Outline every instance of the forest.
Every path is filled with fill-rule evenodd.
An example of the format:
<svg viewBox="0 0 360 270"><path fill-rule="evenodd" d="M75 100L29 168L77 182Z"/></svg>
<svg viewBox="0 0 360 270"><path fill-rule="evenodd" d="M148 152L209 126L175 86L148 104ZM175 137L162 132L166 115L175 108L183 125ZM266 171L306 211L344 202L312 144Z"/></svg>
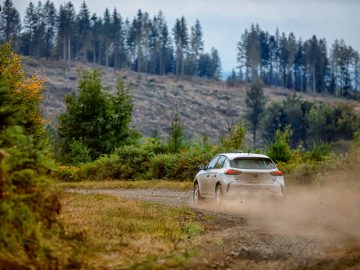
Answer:
<svg viewBox="0 0 360 270"><path fill-rule="evenodd" d="M173 73L177 75L194 75L216 79L220 79L221 64L218 52L214 47L210 52L204 52L203 29L198 19L190 29L185 17L178 18L172 28L169 27L161 10L152 19L148 13L139 9L134 19L123 18L116 8L112 11L105 9L103 16L98 16L95 12L92 16L84 0L77 14L73 3L69 2L62 5L57 10L52 1L48 0L43 4L40 0L36 6L32 1L27 7L23 23L11 0L5 0L0 20L0 40L12 40L15 50L23 54L38 58L47 58L68 61L82 61L117 68L129 68L136 71L154 74L162 74Z"/></svg>
<svg viewBox="0 0 360 270"><path fill-rule="evenodd" d="M359 53L350 46L347 46L343 40L335 40L329 49L326 40L326 39L313 36L307 40L297 39L293 33L287 35L276 30L275 35L261 29L259 25L251 25L250 29L246 29L237 45L237 58L239 71L237 75L234 70L230 79L237 79L248 82L260 77L267 85L287 88L292 90L305 92L328 93L338 96L353 98L358 98L358 93L360 85L360 62Z"/></svg>
<svg viewBox="0 0 360 270"><path fill-rule="evenodd" d="M11 0L5 0L0 18L0 41L12 40L15 51L37 58L46 58L67 61L80 61L118 68L128 68L135 71L153 74L161 74L189 75L217 79L221 78L221 61L218 50L213 47L210 52L204 52L203 28L198 19L193 26L189 26L185 17L177 18L174 26L169 26L162 11L153 17L140 9L132 19L123 17L119 11L106 9L102 16L90 12L85 1L80 5L78 14L70 1L57 7L49 0L44 3L40 1L36 5L30 1L26 10L23 22ZM267 86L283 87L294 91L323 93L355 99L359 99L360 71L360 60L358 52L342 40L336 40L329 46L325 38L320 38L315 35L306 40L297 39L294 33L286 34L278 30L273 34L261 29L260 25L254 24L242 33L234 33L240 35L236 53L234 52L238 65L227 80L231 83L240 82L253 82L260 77Z"/></svg>

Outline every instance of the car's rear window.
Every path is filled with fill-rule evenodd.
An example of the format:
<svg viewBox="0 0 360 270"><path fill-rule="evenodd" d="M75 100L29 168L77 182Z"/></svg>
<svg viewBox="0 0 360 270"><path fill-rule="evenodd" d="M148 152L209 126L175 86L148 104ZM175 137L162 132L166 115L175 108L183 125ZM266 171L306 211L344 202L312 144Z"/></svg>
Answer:
<svg viewBox="0 0 360 270"><path fill-rule="evenodd" d="M237 158L233 160L232 159L231 165L232 167L242 169L274 169L276 168L274 164L270 159L266 158Z"/></svg>

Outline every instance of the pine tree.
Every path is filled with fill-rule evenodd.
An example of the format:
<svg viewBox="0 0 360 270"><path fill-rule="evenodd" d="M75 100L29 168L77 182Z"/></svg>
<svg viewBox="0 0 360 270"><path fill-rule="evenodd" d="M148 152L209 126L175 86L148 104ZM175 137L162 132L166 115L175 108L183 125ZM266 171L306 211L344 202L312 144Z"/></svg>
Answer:
<svg viewBox="0 0 360 270"><path fill-rule="evenodd" d="M109 130L110 138L110 149L108 149L109 152L118 147L125 144L131 136L132 132L130 128L130 124L132 120L131 114L133 107L129 88L126 85L125 81L119 80L117 84L117 94L110 99L110 126Z"/></svg>
<svg viewBox="0 0 360 270"><path fill-rule="evenodd" d="M35 35L38 22L37 14L36 13L36 9L33 3L34 2L30 2L28 8L27 6L24 21L24 32L23 37L22 35L24 45L23 46L23 50L25 54L30 55L34 55L34 50L36 45L35 42Z"/></svg>
<svg viewBox="0 0 360 270"><path fill-rule="evenodd" d="M158 16L158 18L162 18L159 20L163 20L162 27L158 30L160 30L160 60L159 62L160 74L164 74L169 72L173 72L173 68L174 58L173 53L174 49L173 49L171 37L169 33L168 27L165 20L162 16Z"/></svg>
<svg viewBox="0 0 360 270"><path fill-rule="evenodd" d="M211 50L211 67L210 78L217 80L219 80L221 77L221 62L220 57L218 53L217 49L213 48Z"/></svg>
<svg viewBox="0 0 360 270"><path fill-rule="evenodd" d="M171 153L178 153L179 151L183 146L184 135L183 132L183 124L179 113L176 109L173 115L173 116L170 129L170 135L168 144L168 148Z"/></svg>
<svg viewBox="0 0 360 270"><path fill-rule="evenodd" d="M66 162L72 162L74 157L71 156L71 146L76 142L82 145L88 149L91 159L95 159L102 154L109 154L117 147L126 144L131 132L129 125L131 118L131 109L132 111L131 99L123 82L119 82L118 87L118 92L116 96L110 96L105 93L101 81L101 74L98 70L88 71L81 72L81 77L79 81L78 96L67 96L65 101L66 103L66 112L59 116L58 134L60 149L60 157Z"/></svg>
<svg viewBox="0 0 360 270"><path fill-rule="evenodd" d="M127 57L125 45L125 38L124 33L125 35L124 27L121 15L118 13L116 9L114 9L112 15L112 36L111 38L113 42L114 52L114 66L115 68L124 67L127 65Z"/></svg>
<svg viewBox="0 0 360 270"><path fill-rule="evenodd" d="M204 44L201 25L199 20L197 19L194 26L191 27L190 47L190 51L189 55L190 59L190 68L188 72L189 74L193 75L197 75L199 58L201 53L203 53L204 48Z"/></svg>
<svg viewBox="0 0 360 270"><path fill-rule="evenodd" d="M250 73L251 79L253 82L258 78L259 74L260 67L261 61L261 57L260 36L260 29L258 25L251 25L251 26L247 40L246 45L246 59L247 65L250 69Z"/></svg>
<svg viewBox="0 0 360 270"><path fill-rule="evenodd" d="M259 42L260 40L260 50L261 54L260 69L260 76L263 80L263 81L267 83L268 81L267 75L266 74L268 71L270 63L270 57L269 38L269 34L268 32L260 31Z"/></svg>
<svg viewBox="0 0 360 270"><path fill-rule="evenodd" d="M238 66L240 73L244 68L245 70L245 80L248 81L249 75L249 66L247 65L246 56L246 51L248 35L248 31L249 30L245 29L245 32L242 34L241 39L237 44L237 61L239 65Z"/></svg>
<svg viewBox="0 0 360 270"><path fill-rule="evenodd" d="M100 47L101 55L103 55L103 61L99 63L103 63L105 66L109 66L110 62L111 52L112 32L112 21L109 9L107 8L106 8L104 13L102 31L100 35ZM102 61L101 57L99 60Z"/></svg>
<svg viewBox="0 0 360 270"><path fill-rule="evenodd" d="M132 22L128 34L127 43L131 53L132 59L133 64L134 62L134 69L139 72L147 72L148 68L148 60L150 57L150 42L151 24L148 13L143 13L140 9L135 17Z"/></svg>
<svg viewBox="0 0 360 270"><path fill-rule="evenodd" d="M15 8L11 0L5 0L0 13L0 41L2 42L11 40L14 44L17 42L17 39L21 29L20 17L19 13Z"/></svg>
<svg viewBox="0 0 360 270"><path fill-rule="evenodd" d="M188 45L189 39L187 26L186 22L185 17L181 17L180 19L177 19L175 25L173 29L173 34L175 43L176 51L176 66L175 71L177 75L184 75L184 62L186 54L188 49Z"/></svg>
<svg viewBox="0 0 360 270"><path fill-rule="evenodd" d="M263 91L263 84L260 80L256 80L247 91L245 100L246 108L245 116L247 120L253 135L253 139L254 147L255 149L256 145L257 133L260 122L265 106L266 100Z"/></svg>
<svg viewBox="0 0 360 270"><path fill-rule="evenodd" d="M92 61L94 63L100 63L101 54L100 49L101 44L100 43L100 37L102 30L102 19L97 17L96 14L93 14L91 18L91 33Z"/></svg>
<svg viewBox="0 0 360 270"><path fill-rule="evenodd" d="M45 42L43 55L46 57L50 57L54 53L54 49L56 29L56 24L57 16L55 7L53 3L49 0L47 0L43 8L45 27Z"/></svg>
<svg viewBox="0 0 360 270"><path fill-rule="evenodd" d="M297 44L297 50L295 54L294 63L294 87L296 91L303 91L305 90L306 80L305 65L306 67L305 58L305 54L303 44L301 40L299 40Z"/></svg>
<svg viewBox="0 0 360 270"><path fill-rule="evenodd" d="M88 61L88 56L89 52L91 49L91 38L90 17L90 13L86 4L85 1L81 4L81 7L78 15L77 16L76 22L77 26L77 36L78 38L76 39L77 47L76 53L78 58Z"/></svg>
<svg viewBox="0 0 360 270"><path fill-rule="evenodd" d="M75 10L73 5L70 1L64 5L60 5L60 8L58 18L58 32L57 41L59 53L65 61L70 61L73 55L72 51L74 40L75 40L74 35L74 30L76 29L75 25L76 19ZM62 53L59 52L62 48Z"/></svg>
<svg viewBox="0 0 360 270"><path fill-rule="evenodd" d="M304 44L305 50L305 55L306 59L308 76L310 77L307 88L313 91L322 92L325 90L325 80L328 63L327 54L326 41L323 39L318 40L315 34L311 39L307 40Z"/></svg>

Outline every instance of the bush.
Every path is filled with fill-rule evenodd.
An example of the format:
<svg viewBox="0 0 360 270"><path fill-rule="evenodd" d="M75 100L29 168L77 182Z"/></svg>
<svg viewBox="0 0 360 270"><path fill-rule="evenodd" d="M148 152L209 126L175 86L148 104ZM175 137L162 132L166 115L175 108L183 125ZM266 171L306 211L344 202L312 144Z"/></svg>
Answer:
<svg viewBox="0 0 360 270"><path fill-rule="evenodd" d="M199 146L194 145L190 147L177 154L163 154L154 156L150 161L150 173L149 177L156 179L184 180L192 180L197 172L198 170L198 165L207 163L219 149L214 147L208 146L207 148L203 148Z"/></svg>
<svg viewBox="0 0 360 270"><path fill-rule="evenodd" d="M114 154L107 156L102 156L95 161L77 166L60 166L53 176L63 181L99 180L108 179L124 179L128 180L149 179L192 180L198 170L198 165L206 163L209 161L218 149L210 146L204 148L194 145L185 149L180 153L165 153L165 144L153 139L149 139L138 145L124 146L117 149Z"/></svg>
<svg viewBox="0 0 360 270"><path fill-rule="evenodd" d="M330 151L330 146L329 144L325 142L320 142L322 143L313 143L313 145L311 151L307 152L305 156L308 159L316 161L322 161L329 155Z"/></svg>
<svg viewBox="0 0 360 270"><path fill-rule="evenodd" d="M227 127L228 134L223 139L222 137L221 143L224 149L227 150L239 150L244 146L245 136L246 131L244 126L242 122L239 121L238 123L234 124L228 124Z"/></svg>
<svg viewBox="0 0 360 270"><path fill-rule="evenodd" d="M267 151L267 155L271 158L276 162L287 162L290 160L291 156L291 152L289 144L289 142L292 132L290 128L291 127L287 127L283 130L285 131L277 130L276 129L275 136L275 141L274 143L270 145L269 149Z"/></svg>
<svg viewBox="0 0 360 270"><path fill-rule="evenodd" d="M86 145L81 141L83 140L77 140L73 139L70 144L70 151L68 154L68 158L66 159L70 161L70 164L76 164L91 162L90 151Z"/></svg>
<svg viewBox="0 0 360 270"><path fill-rule="evenodd" d="M50 169L50 164L48 160L46 145L47 140L43 120L40 113L42 82L34 76L30 78L26 77L21 64L20 57L12 52L9 44L0 45L0 219L0 268L7 269L46 269L59 262L53 254L57 251L52 243L47 243L47 239L54 237L50 229L55 221L60 209L60 205L56 195L49 187L50 181L44 176Z"/></svg>

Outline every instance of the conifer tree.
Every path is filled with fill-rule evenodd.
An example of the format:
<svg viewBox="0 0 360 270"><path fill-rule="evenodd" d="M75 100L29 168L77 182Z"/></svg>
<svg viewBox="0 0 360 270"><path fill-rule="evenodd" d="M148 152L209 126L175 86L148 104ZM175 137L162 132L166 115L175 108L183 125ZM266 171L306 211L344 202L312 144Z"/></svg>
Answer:
<svg viewBox="0 0 360 270"><path fill-rule="evenodd" d="M46 57L50 57L54 52L55 39L57 18L57 12L55 7L53 3L49 0L47 0L43 8L44 17L45 29L45 39L44 50L42 54Z"/></svg>
<svg viewBox="0 0 360 270"><path fill-rule="evenodd" d="M184 135L183 132L183 124L179 113L176 108L174 114L173 112L173 116L170 129L170 135L168 144L168 148L171 153L177 153L183 146Z"/></svg>
<svg viewBox="0 0 360 270"><path fill-rule="evenodd" d="M185 58L188 48L189 37L188 33L187 24L185 18L186 17L180 17L182 18L176 20L175 25L173 29L173 34L175 43L176 51L176 66L175 71L177 75L184 75L184 62Z"/></svg>
<svg viewBox="0 0 360 270"><path fill-rule="evenodd" d="M72 58L72 49L74 41L74 34L76 18L76 15L73 3L69 2L63 5L60 5L60 8L58 18L58 32L57 41L59 53L65 61L70 61ZM60 54L61 48L62 52Z"/></svg>
<svg viewBox="0 0 360 270"><path fill-rule="evenodd" d="M114 9L112 15L112 29L111 33L112 33L111 39L113 42L114 55L113 64L115 68L124 67L127 65L127 55L125 45L125 31L121 15L118 13L116 9Z"/></svg>
<svg viewBox="0 0 360 270"><path fill-rule="evenodd" d="M66 112L59 116L58 135L60 150L60 157L62 157L64 162L71 162L75 159L68 154L71 153L71 148L74 143L82 145L89 150L90 159L94 159L103 154L110 154L115 148L127 143L131 133L129 125L131 121L131 112L132 108L130 96L123 82L119 82L118 87L118 93L114 96L110 96L105 93L101 81L101 74L99 70L88 71L84 70L80 75L78 91L78 96L66 96Z"/></svg>
<svg viewBox="0 0 360 270"><path fill-rule="evenodd" d="M79 13L77 16L76 20L77 26L76 53L78 57L79 58L88 61L88 54L91 48L91 43L90 36L91 38L90 17L90 13L86 4L85 0L81 5Z"/></svg>
<svg viewBox="0 0 360 270"><path fill-rule="evenodd" d="M190 55L189 53L190 61L190 70L187 72L192 75L197 75L199 58L201 53L203 53L204 47L204 43L202 33L202 28L199 20L197 19L194 26L191 27L190 48Z"/></svg>
<svg viewBox="0 0 360 270"><path fill-rule="evenodd" d="M19 12L17 11L13 5L13 4L12 0L5 0L0 13L0 41L4 42L5 41L10 41L10 40L15 44L16 42L21 29L21 25Z"/></svg>
<svg viewBox="0 0 360 270"><path fill-rule="evenodd" d="M256 148L257 133L260 122L264 109L266 101L263 91L263 85L261 81L257 79L251 86L247 91L245 100L246 108L245 116L252 132L254 148Z"/></svg>

